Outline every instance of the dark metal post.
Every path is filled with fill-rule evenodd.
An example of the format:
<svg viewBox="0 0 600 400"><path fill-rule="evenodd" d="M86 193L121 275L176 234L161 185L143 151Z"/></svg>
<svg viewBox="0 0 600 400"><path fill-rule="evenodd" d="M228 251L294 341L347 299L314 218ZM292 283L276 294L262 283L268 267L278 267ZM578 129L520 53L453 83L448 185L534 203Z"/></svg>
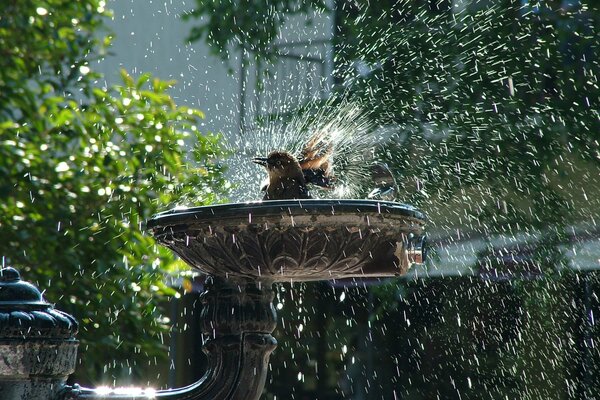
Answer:
<svg viewBox="0 0 600 400"><path fill-rule="evenodd" d="M222 367L221 362L211 364L212 353L222 354L229 350L238 361L221 372L221 376L216 375L212 376L212 385L219 389L219 395L200 397L205 399L258 400L265 384L270 353L275 349L277 342L271 334L276 326L276 312L272 302L274 295L271 284L264 284L255 281L231 280L213 277L202 297L203 308L202 317L202 330L204 335L209 337L205 351L209 357L209 368L207 376L217 367Z"/></svg>
<svg viewBox="0 0 600 400"><path fill-rule="evenodd" d="M73 317L57 310L43 300L41 293L35 286L21 280L18 271L12 268L0 269L0 400L55 400L65 385L66 379L75 369L78 342L75 339L78 325Z"/></svg>

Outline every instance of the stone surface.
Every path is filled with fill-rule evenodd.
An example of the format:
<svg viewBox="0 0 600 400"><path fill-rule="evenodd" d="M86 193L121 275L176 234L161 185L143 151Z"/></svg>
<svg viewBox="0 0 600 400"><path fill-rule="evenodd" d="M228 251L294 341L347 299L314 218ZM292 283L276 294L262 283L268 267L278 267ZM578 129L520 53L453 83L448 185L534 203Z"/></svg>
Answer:
<svg viewBox="0 0 600 400"><path fill-rule="evenodd" d="M54 376L64 378L74 372L77 350L77 341L22 339L24 340L0 340L0 379L24 379L33 376Z"/></svg>

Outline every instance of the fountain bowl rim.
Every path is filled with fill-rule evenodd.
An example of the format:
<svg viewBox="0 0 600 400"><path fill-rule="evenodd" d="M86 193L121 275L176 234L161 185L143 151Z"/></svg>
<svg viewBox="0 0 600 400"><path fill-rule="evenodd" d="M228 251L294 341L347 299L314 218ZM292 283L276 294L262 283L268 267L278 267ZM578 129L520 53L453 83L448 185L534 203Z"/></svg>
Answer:
<svg viewBox="0 0 600 400"><path fill-rule="evenodd" d="M159 229L166 226L190 222L190 218L198 221L233 218L251 214L257 217L263 217L271 215L280 215L284 212L288 215L312 213L317 214L331 214L333 210L336 214L353 213L367 213L384 214L414 218L424 223L428 220L426 215L416 208L410 205L391 201L348 199L304 199L302 200L274 200L238 203L228 203L212 205L188 207L177 207L156 214L146 221L146 229Z"/></svg>

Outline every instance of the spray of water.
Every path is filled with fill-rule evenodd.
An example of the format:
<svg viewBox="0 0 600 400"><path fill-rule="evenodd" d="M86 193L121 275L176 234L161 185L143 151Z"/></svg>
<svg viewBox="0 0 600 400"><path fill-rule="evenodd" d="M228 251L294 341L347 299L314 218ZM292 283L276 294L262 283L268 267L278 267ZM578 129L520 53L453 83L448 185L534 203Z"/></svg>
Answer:
<svg viewBox="0 0 600 400"><path fill-rule="evenodd" d="M267 155L273 150L286 151L300 159L304 148L309 142L317 143L319 148L333 150L331 156L335 186L332 190L311 188L314 197L327 198L364 198L372 187L371 166L377 161L379 150L393 135L393 129L380 126L373 121L369 114L359 103L348 101L335 103L331 102L323 103L313 102L302 110L290 116L284 115L276 115L266 123L256 123L242 137L228 143L231 156L229 162L232 181L237 182L231 198L235 201L251 201L262 197L259 190L266 175L264 170L250 162L253 157Z"/></svg>

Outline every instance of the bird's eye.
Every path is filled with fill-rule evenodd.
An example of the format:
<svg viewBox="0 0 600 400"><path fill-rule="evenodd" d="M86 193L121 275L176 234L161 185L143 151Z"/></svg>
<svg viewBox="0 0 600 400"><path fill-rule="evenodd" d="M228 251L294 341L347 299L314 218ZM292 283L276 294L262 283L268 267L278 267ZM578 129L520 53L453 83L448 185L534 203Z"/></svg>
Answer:
<svg viewBox="0 0 600 400"><path fill-rule="evenodd" d="M282 163L279 159L276 163L276 165L280 166Z"/></svg>

